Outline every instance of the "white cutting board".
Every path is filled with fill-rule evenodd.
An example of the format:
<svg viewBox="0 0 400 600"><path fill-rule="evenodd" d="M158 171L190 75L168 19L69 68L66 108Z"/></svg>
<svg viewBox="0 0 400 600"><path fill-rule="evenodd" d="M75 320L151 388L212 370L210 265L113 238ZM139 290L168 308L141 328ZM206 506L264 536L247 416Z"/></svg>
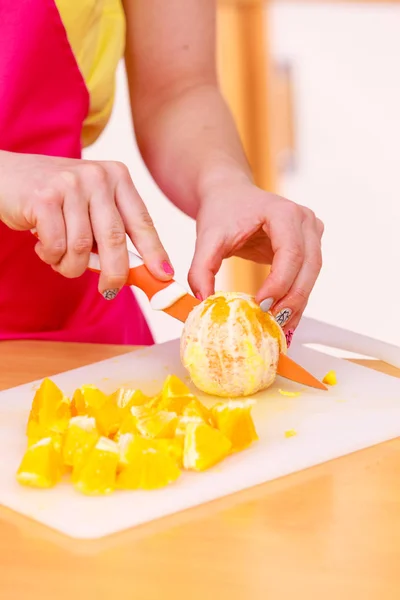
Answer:
<svg viewBox="0 0 400 600"><path fill-rule="evenodd" d="M327 392L306 389L278 378L273 388L254 397L258 400L253 413L260 440L249 449L231 457L206 473L184 473L178 482L165 489L152 492L118 492L108 497L84 497L65 482L51 490L38 490L22 487L15 481L15 474L25 448L24 432L33 396L34 385L28 384L0 393L0 503L69 536L79 538L99 538L282 476L378 443L400 435L400 380L298 345L291 350L291 356L320 378L330 369L336 369L339 383ZM94 383L107 393L122 385L141 387L146 394L158 392L167 373L186 376L179 362L178 341L173 341L58 375L52 379L68 394L81 384ZM290 398L280 395L278 388L289 390L304 389L300 397ZM296 437L285 438L284 431L295 428Z"/></svg>

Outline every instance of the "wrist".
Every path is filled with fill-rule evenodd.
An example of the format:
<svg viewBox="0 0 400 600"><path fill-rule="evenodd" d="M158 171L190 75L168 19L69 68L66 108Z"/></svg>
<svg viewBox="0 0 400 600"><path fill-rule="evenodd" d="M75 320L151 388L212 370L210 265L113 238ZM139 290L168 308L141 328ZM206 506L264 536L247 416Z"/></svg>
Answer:
<svg viewBox="0 0 400 600"><path fill-rule="evenodd" d="M231 157L223 156L216 158L214 157L203 169L199 176L197 191L200 204L206 199L214 195L219 188L233 187L245 185L254 185L253 177L250 168L247 164L239 162Z"/></svg>

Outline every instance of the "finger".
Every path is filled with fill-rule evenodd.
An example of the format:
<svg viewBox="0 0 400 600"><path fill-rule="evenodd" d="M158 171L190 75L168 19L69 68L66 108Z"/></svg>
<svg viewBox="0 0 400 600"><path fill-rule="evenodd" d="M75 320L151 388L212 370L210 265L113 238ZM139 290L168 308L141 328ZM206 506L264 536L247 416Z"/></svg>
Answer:
<svg viewBox="0 0 400 600"><path fill-rule="evenodd" d="M174 270L167 254L160 240L151 218L143 201L135 188L127 168L121 163L112 163L111 169L115 179L116 189L116 203L127 233L143 259L146 265L155 277L161 280L166 281L172 278L174 274Z"/></svg>
<svg viewBox="0 0 400 600"><path fill-rule="evenodd" d="M54 269L63 275L72 278L81 276L88 266L90 254L93 244L93 238L89 215L89 207L86 195L77 181L70 185L65 198L63 208L64 219L66 227L67 237L67 250L59 264Z"/></svg>
<svg viewBox="0 0 400 600"><path fill-rule="evenodd" d="M114 188L109 179L107 172L99 165L90 165L90 172L86 172L86 181L89 185L91 196L89 202L89 214L94 238L97 244L101 272L99 280L99 290L106 299L113 299L126 282L128 275L129 267L126 234L124 225L115 203Z"/></svg>
<svg viewBox="0 0 400 600"><path fill-rule="evenodd" d="M224 250L224 243L216 232L208 230L206 233L198 233L193 260L189 272L188 278L189 284L193 292L198 299L203 300L214 293L215 289L215 277L220 268L225 255Z"/></svg>
<svg viewBox="0 0 400 600"><path fill-rule="evenodd" d="M305 250L303 263L298 275L295 280L287 295L278 302L274 307L272 311L278 323L286 329L297 326L307 304L309 296L314 286L322 266L321 239L317 227L315 218L307 218L303 223L303 234L305 242Z"/></svg>
<svg viewBox="0 0 400 600"><path fill-rule="evenodd" d="M63 197L62 193L54 189L40 191L39 197L35 201L34 211L32 217L32 228L36 228L39 241L35 246L35 250L41 260L50 265L57 265L66 252L67 243L66 238L66 231L62 209L63 205Z"/></svg>
<svg viewBox="0 0 400 600"><path fill-rule="evenodd" d="M295 207L286 213L286 217L275 218L262 227L270 239L272 250L274 254L270 273L255 297L265 311L269 309L283 298L291 287L299 272L303 262L304 256L304 242L301 217L299 218L299 207L292 205Z"/></svg>

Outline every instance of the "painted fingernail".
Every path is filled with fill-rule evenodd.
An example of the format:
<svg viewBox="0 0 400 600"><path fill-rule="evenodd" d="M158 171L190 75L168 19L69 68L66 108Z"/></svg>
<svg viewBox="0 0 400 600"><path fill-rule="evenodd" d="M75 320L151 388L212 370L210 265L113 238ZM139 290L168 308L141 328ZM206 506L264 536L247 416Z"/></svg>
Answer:
<svg viewBox="0 0 400 600"><path fill-rule="evenodd" d="M164 272L169 275L173 275L174 273L174 271L172 267L168 261L163 261L162 263L162 267Z"/></svg>
<svg viewBox="0 0 400 600"><path fill-rule="evenodd" d="M260 304L260 307L263 312L268 312L270 309L274 301L274 299L272 298L266 298L268 299L264 299Z"/></svg>
<svg viewBox="0 0 400 600"><path fill-rule="evenodd" d="M281 310L275 315L275 319L280 326L282 327L288 322L292 315L293 311L289 308L286 308Z"/></svg>
<svg viewBox="0 0 400 600"><path fill-rule="evenodd" d="M294 332L294 329L289 329L285 334L287 346L289 348L291 344Z"/></svg>
<svg viewBox="0 0 400 600"><path fill-rule="evenodd" d="M103 293L103 297L107 300L111 300L115 299L115 298L119 292L119 289L117 288L113 288L115 289L109 289L104 291Z"/></svg>
<svg viewBox="0 0 400 600"><path fill-rule="evenodd" d="M198 291L195 295L196 298L200 301L202 301L203 300L201 295Z"/></svg>

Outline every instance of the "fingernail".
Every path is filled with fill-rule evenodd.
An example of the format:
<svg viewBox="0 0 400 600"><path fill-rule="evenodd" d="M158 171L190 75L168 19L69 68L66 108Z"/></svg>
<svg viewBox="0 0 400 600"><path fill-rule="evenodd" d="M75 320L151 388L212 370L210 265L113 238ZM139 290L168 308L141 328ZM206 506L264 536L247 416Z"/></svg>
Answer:
<svg viewBox="0 0 400 600"><path fill-rule="evenodd" d="M201 295L198 291L195 295L196 298L200 301L202 301L203 300Z"/></svg>
<svg viewBox="0 0 400 600"><path fill-rule="evenodd" d="M263 312L268 312L270 309L274 301L274 299L272 298L266 298L268 299L264 299L260 304L260 307Z"/></svg>
<svg viewBox="0 0 400 600"><path fill-rule="evenodd" d="M115 298L119 292L119 289L117 288L113 288L115 289L109 289L104 291L102 295L107 300L111 300L115 299Z"/></svg>
<svg viewBox="0 0 400 600"><path fill-rule="evenodd" d="M282 327L288 322L292 315L293 311L289 308L286 308L281 310L275 315L275 319L280 326Z"/></svg>
<svg viewBox="0 0 400 600"><path fill-rule="evenodd" d="M294 332L294 329L289 329L285 334L287 346L289 348L291 344Z"/></svg>
<svg viewBox="0 0 400 600"><path fill-rule="evenodd" d="M163 261L162 263L162 267L165 273L169 275L173 275L174 273L174 271L172 267L168 261Z"/></svg>

